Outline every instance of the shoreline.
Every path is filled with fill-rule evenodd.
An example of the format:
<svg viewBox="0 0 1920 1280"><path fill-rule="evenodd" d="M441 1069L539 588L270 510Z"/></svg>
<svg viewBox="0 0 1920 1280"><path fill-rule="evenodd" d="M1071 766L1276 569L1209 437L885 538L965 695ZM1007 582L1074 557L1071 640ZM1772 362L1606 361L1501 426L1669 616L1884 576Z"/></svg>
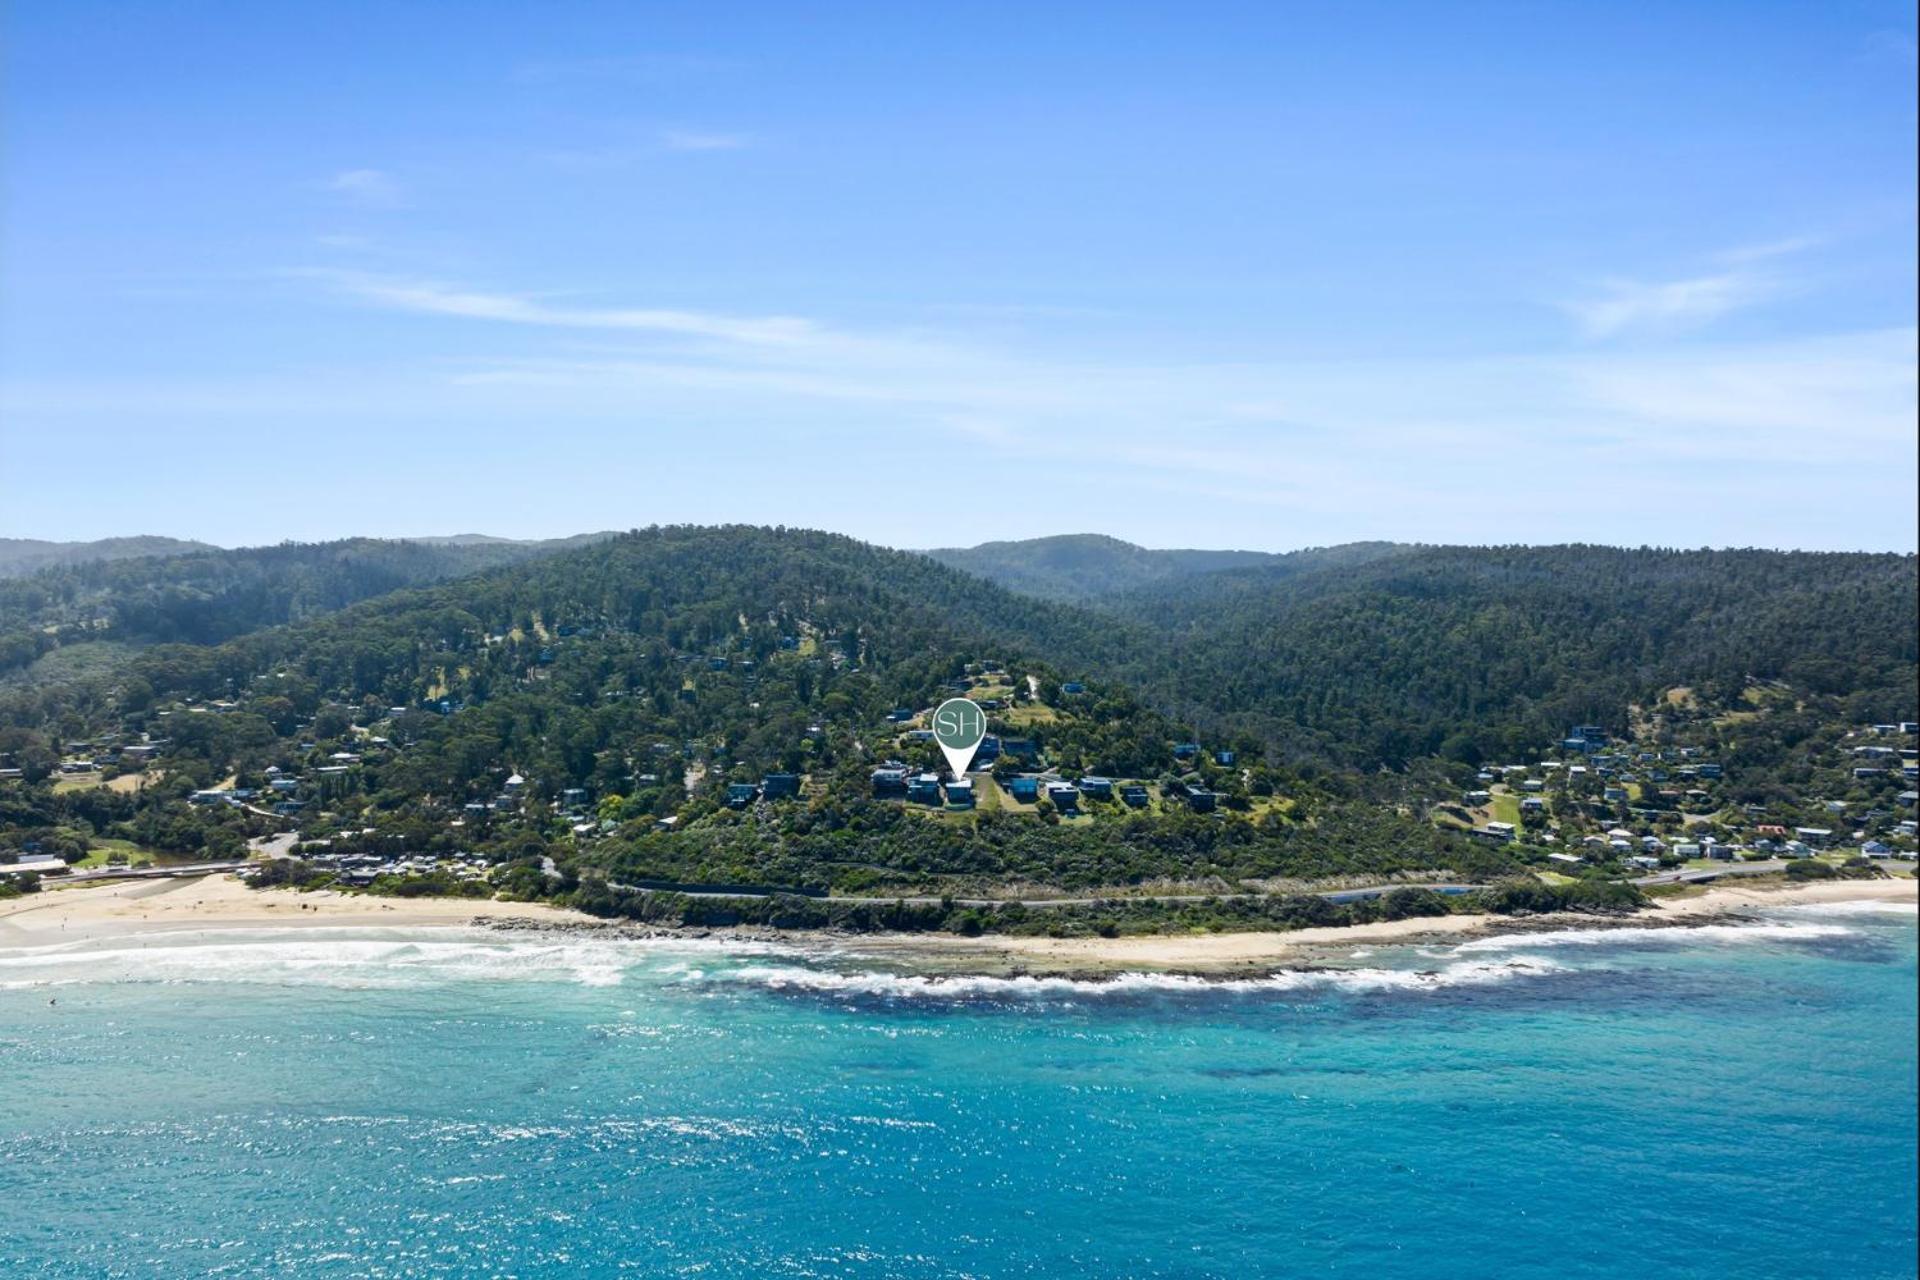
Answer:
<svg viewBox="0 0 1920 1280"><path fill-rule="evenodd" d="M1456 942L1474 937L1578 928L1685 927L1736 917L1759 908L1826 903L1873 902L1914 903L1920 883L1912 878L1766 886L1714 886L1695 896L1657 900L1651 909L1623 916L1564 914L1528 917L1457 915L1288 931L1060 938L1004 935L878 934L719 928L676 929L600 918L546 904L439 898L392 899L325 891L253 890L229 875L53 890L0 902L0 950L126 939L185 930L454 926L592 934L611 937L787 943L800 951L894 963L920 971L947 974L1112 976L1126 971L1241 977L1313 965L1369 946Z"/></svg>

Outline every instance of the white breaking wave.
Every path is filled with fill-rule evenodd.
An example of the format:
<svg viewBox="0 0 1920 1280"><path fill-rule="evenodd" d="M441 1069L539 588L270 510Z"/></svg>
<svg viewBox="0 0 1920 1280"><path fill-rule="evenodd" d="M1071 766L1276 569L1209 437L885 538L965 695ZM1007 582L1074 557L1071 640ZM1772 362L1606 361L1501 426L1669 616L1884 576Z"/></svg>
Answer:
<svg viewBox="0 0 1920 1280"><path fill-rule="evenodd" d="M587 986L614 986L636 967L655 965L665 952L761 954L790 951L775 944L736 943L731 940L573 938L534 934L506 934L455 926L443 929L362 930L319 928L188 931L148 936L157 944L101 946L80 943L0 950L0 986L15 987L88 981L123 981L168 983L229 982L395 989L466 980L561 981Z"/></svg>
<svg viewBox="0 0 1920 1280"><path fill-rule="evenodd" d="M1459 953L1502 952L1550 947L1637 944L1651 942L1679 944L1706 942L1759 942L1804 941L1852 935L1855 931L1843 925L1779 922L1763 922L1744 924L1722 924L1576 929L1548 932L1521 933L1463 941L1454 948Z"/></svg>
<svg viewBox="0 0 1920 1280"><path fill-rule="evenodd" d="M757 986L772 990L842 995L953 1000L982 999L1041 999L1118 996L1153 993L1354 991L1358 992L1426 991L1497 982L1560 971L1562 966L1538 958L1524 957L1509 960L1458 962L1436 970L1367 968L1285 971L1256 978L1212 979L1190 975L1130 972L1107 978L959 975L907 975L873 971L846 972L797 966L752 965L712 971L688 970L684 976L687 982L718 982Z"/></svg>

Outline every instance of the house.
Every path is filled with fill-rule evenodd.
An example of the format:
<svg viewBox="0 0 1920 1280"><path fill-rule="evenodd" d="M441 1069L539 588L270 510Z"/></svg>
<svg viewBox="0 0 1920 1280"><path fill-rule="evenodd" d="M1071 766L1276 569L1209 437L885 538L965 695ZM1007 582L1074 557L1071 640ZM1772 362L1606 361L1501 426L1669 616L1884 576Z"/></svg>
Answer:
<svg viewBox="0 0 1920 1280"><path fill-rule="evenodd" d="M1130 808L1146 808L1149 803L1149 794L1145 786L1138 785L1130 785L1123 788L1121 792L1121 801Z"/></svg>
<svg viewBox="0 0 1920 1280"><path fill-rule="evenodd" d="M767 799L791 798L800 794L800 775L789 773L772 773L764 776L761 785L762 795Z"/></svg>
<svg viewBox="0 0 1920 1280"><path fill-rule="evenodd" d="M1075 681L1066 681L1061 686L1062 694L1073 695L1083 694L1087 691L1084 682Z"/></svg>
<svg viewBox="0 0 1920 1280"><path fill-rule="evenodd" d="M1560 745L1566 750L1589 754L1597 752L1607 745L1607 736L1602 726L1592 725L1574 725Z"/></svg>
<svg viewBox="0 0 1920 1280"><path fill-rule="evenodd" d="M1047 798L1060 810L1064 812L1078 811L1080 791L1072 784L1061 782L1048 783L1046 790Z"/></svg>
<svg viewBox="0 0 1920 1280"><path fill-rule="evenodd" d="M1486 790L1474 790L1464 793L1463 802L1470 807L1480 807L1489 803L1492 795Z"/></svg>
<svg viewBox="0 0 1920 1280"><path fill-rule="evenodd" d="M946 800L949 805L957 807L972 808L975 802L974 783L969 779L961 778L948 781L945 785Z"/></svg>
<svg viewBox="0 0 1920 1280"><path fill-rule="evenodd" d="M1538 796L1529 796L1522 799L1519 806L1522 813L1544 813L1546 806L1544 799Z"/></svg>
<svg viewBox="0 0 1920 1280"><path fill-rule="evenodd" d="M908 790L908 770L903 766L890 764L875 769L870 776L875 798L895 798L905 796Z"/></svg>
<svg viewBox="0 0 1920 1280"><path fill-rule="evenodd" d="M1094 776L1084 776L1079 780L1077 785L1080 792L1089 797L1102 799L1111 798L1113 791L1113 782L1109 778Z"/></svg>
<svg viewBox="0 0 1920 1280"><path fill-rule="evenodd" d="M1684 859L1696 859L1702 857L1702 846L1695 842L1679 842L1674 845L1672 850L1675 855Z"/></svg>
<svg viewBox="0 0 1920 1280"><path fill-rule="evenodd" d="M299 783L297 779L289 777L276 777L269 780L269 786L271 790L284 793L298 790Z"/></svg>
<svg viewBox="0 0 1920 1280"><path fill-rule="evenodd" d="M1017 802L1030 803L1038 798L1039 779L1028 777L1016 777L1009 782L1007 789L1011 797Z"/></svg>
<svg viewBox="0 0 1920 1280"><path fill-rule="evenodd" d="M1628 793L1624 787L1610 786L1603 790L1603 799L1608 802L1622 802L1628 798Z"/></svg>
<svg viewBox="0 0 1920 1280"><path fill-rule="evenodd" d="M1217 794L1205 788L1190 787L1187 792L1187 801L1193 812L1206 813L1215 811L1218 800Z"/></svg>
<svg viewBox="0 0 1920 1280"><path fill-rule="evenodd" d="M1185 742L1174 745L1173 756L1176 761L1190 761L1197 757L1200 749L1197 743Z"/></svg>
<svg viewBox="0 0 1920 1280"><path fill-rule="evenodd" d="M931 772L915 775L906 782L906 797L911 802L937 805L941 803L941 789L939 776Z"/></svg>
<svg viewBox="0 0 1920 1280"><path fill-rule="evenodd" d="M1861 855L1870 858L1883 858L1890 857L1893 853L1892 847L1879 840L1869 840L1862 845L1860 849Z"/></svg>
<svg viewBox="0 0 1920 1280"><path fill-rule="evenodd" d="M19 856L16 861L0 863L0 876L9 876L31 872L38 875L63 874L69 870L68 864L60 856L44 855Z"/></svg>
<svg viewBox="0 0 1920 1280"><path fill-rule="evenodd" d="M1475 838L1501 843L1511 842L1515 837L1517 829L1514 824L1502 822L1489 822L1480 827L1474 828L1471 833Z"/></svg>
<svg viewBox="0 0 1920 1280"><path fill-rule="evenodd" d="M1585 861L1581 856L1573 854L1560 852L1554 852L1547 855L1549 861L1568 865L1579 866Z"/></svg>
<svg viewBox="0 0 1920 1280"><path fill-rule="evenodd" d="M1236 764L1237 758L1237 752L1230 750L1220 750L1215 752L1214 758L1216 763L1223 767L1230 767Z"/></svg>
<svg viewBox="0 0 1920 1280"><path fill-rule="evenodd" d="M987 767L1002 754L1002 741L997 735L987 734L982 739L975 752L975 763L982 768Z"/></svg>
<svg viewBox="0 0 1920 1280"><path fill-rule="evenodd" d="M1031 760L1038 756L1038 749L1035 740L1028 738L1002 738L1000 742L1000 753L1012 759Z"/></svg>
<svg viewBox="0 0 1920 1280"><path fill-rule="evenodd" d="M907 708L895 708L887 714L886 720L893 723L904 723L913 719L914 714L912 710Z"/></svg>
<svg viewBox="0 0 1920 1280"><path fill-rule="evenodd" d="M1723 767L1717 763L1703 763L1696 767L1698 776L1705 779L1719 779L1723 777Z"/></svg>
<svg viewBox="0 0 1920 1280"><path fill-rule="evenodd" d="M1797 840L1813 847L1822 847L1831 840L1833 833L1831 829L1808 827L1796 827L1793 834Z"/></svg>
<svg viewBox="0 0 1920 1280"><path fill-rule="evenodd" d="M1539 792L1544 790L1544 783L1541 779L1527 778L1521 782L1521 790L1529 792Z"/></svg>

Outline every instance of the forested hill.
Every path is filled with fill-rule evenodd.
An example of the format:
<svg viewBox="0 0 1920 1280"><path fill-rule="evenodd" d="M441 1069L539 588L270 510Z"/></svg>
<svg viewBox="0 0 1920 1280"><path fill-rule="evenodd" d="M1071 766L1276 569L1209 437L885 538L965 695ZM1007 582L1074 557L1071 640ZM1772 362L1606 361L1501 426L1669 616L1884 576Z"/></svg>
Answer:
<svg viewBox="0 0 1920 1280"><path fill-rule="evenodd" d="M104 640L135 646L159 643L213 644L266 627L300 621L407 586L450 579L579 545L579 541L437 545L358 538L339 541L89 561L44 569L30 576L0 580L0 676L19 669L57 648Z"/></svg>
<svg viewBox="0 0 1920 1280"><path fill-rule="evenodd" d="M224 672L303 663L329 683L348 679L354 694L417 700L428 685L460 690L442 675L448 661L435 655L486 636L513 637L515 650L528 645L596 655L595 662L632 661L650 673L665 656L690 653L764 661L786 646L836 652L848 663L888 673L888 697L917 682L948 678L981 649L1110 666L1129 646L1130 629L1114 620L1013 593L911 553L887 550L832 533L733 526L652 528L529 563L440 585L395 592L297 628L262 633L227 644L217 663ZM488 663L464 663L476 680Z"/></svg>
<svg viewBox="0 0 1920 1280"><path fill-rule="evenodd" d="M994 581L1008 589L1046 599L1075 603L1086 602L1172 577L1264 563L1274 558L1265 552L1175 549L1152 550L1100 534L1077 534L1016 541L989 542L974 547L934 549L925 553L943 564Z"/></svg>
<svg viewBox="0 0 1920 1280"><path fill-rule="evenodd" d="M580 674L541 692L546 702L564 689L588 703L625 690L674 699L665 664L701 655L767 664L797 646L861 670L845 696L867 703L918 698L985 654L1066 680L1094 680L1210 737L1260 745L1277 758L1365 769L1438 755L1462 761L1519 758L1559 739L1573 722L1624 727L1631 707L1676 686L1690 686L1708 706L1735 707L1750 681L1769 681L1850 721L1916 719L1916 562L1914 556L1558 547L1448 548L1360 544L1169 577L1079 607L1018 593L922 556L819 532L731 526L655 528L544 556L524 545L351 542L87 565L0 583L0 653L26 663L50 645L94 639L124 642L109 675L147 646L168 645L137 660L158 695L214 696L272 670L299 669L318 691L403 704L488 697L499 679L527 682L530 666ZM0 704L0 717L41 722L73 701ZM793 704L807 714L813 677L796 668Z"/></svg>
<svg viewBox="0 0 1920 1280"><path fill-rule="evenodd" d="M1650 550L1564 547L1415 548L1371 561L1299 573L1273 567L1231 570L1161 583L1108 603L1170 646L1127 670L1163 708L1252 734L1295 753L1350 764L1394 763L1434 753L1464 760L1511 758L1555 740L1573 722L1623 725L1629 705L1673 686L1695 686L1711 703L1733 705L1749 680L1782 681L1801 695L1824 698L1851 720L1916 718L1916 560L1912 555Z"/></svg>
<svg viewBox="0 0 1920 1280"><path fill-rule="evenodd" d="M83 542L60 542L31 539L0 538L0 577L20 576L59 566L150 556L174 555L219 549L205 543L158 536L130 536Z"/></svg>

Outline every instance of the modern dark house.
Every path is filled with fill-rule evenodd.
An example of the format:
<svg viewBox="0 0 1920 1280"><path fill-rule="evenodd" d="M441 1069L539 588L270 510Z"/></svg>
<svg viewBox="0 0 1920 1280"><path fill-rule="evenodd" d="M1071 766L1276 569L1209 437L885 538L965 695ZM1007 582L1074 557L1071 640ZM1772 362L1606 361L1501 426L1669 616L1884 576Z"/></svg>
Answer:
<svg viewBox="0 0 1920 1280"><path fill-rule="evenodd" d="M1030 777L1016 777L1008 783L1008 792L1015 801L1024 802L1032 802L1038 799L1038 779Z"/></svg>
<svg viewBox="0 0 1920 1280"><path fill-rule="evenodd" d="M1071 783L1050 783L1047 787L1047 796L1060 811L1067 812L1078 811L1080 791Z"/></svg>
<svg viewBox="0 0 1920 1280"><path fill-rule="evenodd" d="M766 799L789 798L797 796L800 790L800 775L787 773L766 774L761 783L762 793Z"/></svg>
<svg viewBox="0 0 1920 1280"><path fill-rule="evenodd" d="M939 805L942 801L940 781L937 775L932 773L923 773L911 777L906 784L907 799L911 802Z"/></svg>
<svg viewBox="0 0 1920 1280"><path fill-rule="evenodd" d="M1078 780L1078 790L1085 795L1095 798L1111 798L1114 784L1110 778L1094 776L1085 776Z"/></svg>
<svg viewBox="0 0 1920 1280"><path fill-rule="evenodd" d="M876 798L896 798L906 796L908 788L908 771L904 766L888 765L874 770L871 776L873 793Z"/></svg>
<svg viewBox="0 0 1920 1280"><path fill-rule="evenodd" d="M726 803L730 808L742 809L753 803L760 796L758 787L750 783L735 783L728 785L726 793Z"/></svg>
<svg viewBox="0 0 1920 1280"><path fill-rule="evenodd" d="M1149 800L1149 794L1146 788L1140 785L1128 785L1121 790L1121 798L1123 803L1132 808L1144 808L1148 806Z"/></svg>
<svg viewBox="0 0 1920 1280"><path fill-rule="evenodd" d="M1195 812L1214 812L1217 806L1217 794L1208 789L1195 787L1188 790L1187 797L1190 808Z"/></svg>

